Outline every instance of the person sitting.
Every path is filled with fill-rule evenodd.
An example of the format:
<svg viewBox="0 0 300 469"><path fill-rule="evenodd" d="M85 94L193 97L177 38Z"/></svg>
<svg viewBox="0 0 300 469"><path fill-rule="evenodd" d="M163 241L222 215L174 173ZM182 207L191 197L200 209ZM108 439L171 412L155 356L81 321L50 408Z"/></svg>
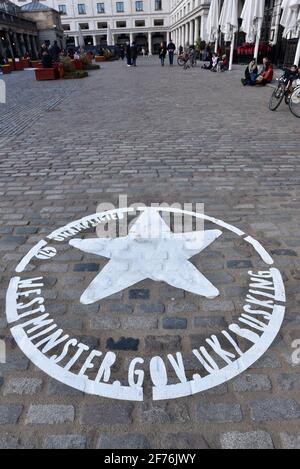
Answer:
<svg viewBox="0 0 300 469"><path fill-rule="evenodd" d="M291 87L294 81L299 79L300 77L300 70L297 65L293 65L292 67L284 69L284 75L283 77L288 81L286 82L290 82L290 85Z"/></svg>
<svg viewBox="0 0 300 469"><path fill-rule="evenodd" d="M218 70L221 72L228 71L229 69L229 62L226 54L224 54L218 64Z"/></svg>
<svg viewBox="0 0 300 469"><path fill-rule="evenodd" d="M258 76L258 68L257 63L255 58L253 58L247 67L245 71L245 78L242 78L241 80L243 85L246 86L253 86L256 84L256 80Z"/></svg>
<svg viewBox="0 0 300 469"><path fill-rule="evenodd" d="M273 66L271 62L270 62L268 58L264 58L263 61L263 68L261 72L258 76L256 80L256 85L265 86L270 83L272 82L274 73Z"/></svg>
<svg viewBox="0 0 300 469"><path fill-rule="evenodd" d="M212 57L212 65L211 72L217 72L218 70L218 65L220 60L217 54L215 52Z"/></svg>
<svg viewBox="0 0 300 469"><path fill-rule="evenodd" d="M45 49L42 53L42 64L43 68L52 68L53 63L52 58L50 54L48 49Z"/></svg>

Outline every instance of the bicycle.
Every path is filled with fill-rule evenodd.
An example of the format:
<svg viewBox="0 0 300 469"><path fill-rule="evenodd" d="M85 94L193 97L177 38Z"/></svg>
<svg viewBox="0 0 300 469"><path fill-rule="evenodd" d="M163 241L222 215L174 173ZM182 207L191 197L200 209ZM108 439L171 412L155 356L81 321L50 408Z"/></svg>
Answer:
<svg viewBox="0 0 300 469"><path fill-rule="evenodd" d="M291 112L296 117L300 118L300 85L297 85L295 89L292 86L292 81L284 76L278 79L278 87L274 90L270 99L269 106L270 111L276 111L279 107L284 98L287 105L288 105Z"/></svg>
<svg viewBox="0 0 300 469"><path fill-rule="evenodd" d="M300 118L300 84L296 86L296 87L293 91L290 97L289 102L289 107L291 112L295 117Z"/></svg>
<svg viewBox="0 0 300 469"><path fill-rule="evenodd" d="M193 53L189 52L188 53L184 53L179 55L177 59L177 64L185 69L192 67L192 68L196 66L197 65L197 61Z"/></svg>

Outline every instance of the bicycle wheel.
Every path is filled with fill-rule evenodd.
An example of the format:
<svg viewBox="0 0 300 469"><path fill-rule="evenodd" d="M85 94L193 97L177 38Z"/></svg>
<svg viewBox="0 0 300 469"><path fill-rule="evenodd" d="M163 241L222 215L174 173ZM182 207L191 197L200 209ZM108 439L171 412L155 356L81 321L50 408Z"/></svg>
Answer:
<svg viewBox="0 0 300 469"><path fill-rule="evenodd" d="M273 111L277 110L281 103L285 95L285 89L284 85L280 84L279 84L272 94L271 99L270 97L269 108L272 112Z"/></svg>
<svg viewBox="0 0 300 469"><path fill-rule="evenodd" d="M289 106L290 110L295 117L300 118L300 87L297 87L292 94L290 99L289 102Z"/></svg>
<svg viewBox="0 0 300 469"><path fill-rule="evenodd" d="M185 60L183 58L179 57L178 56L177 63L179 66L184 66L185 64Z"/></svg>

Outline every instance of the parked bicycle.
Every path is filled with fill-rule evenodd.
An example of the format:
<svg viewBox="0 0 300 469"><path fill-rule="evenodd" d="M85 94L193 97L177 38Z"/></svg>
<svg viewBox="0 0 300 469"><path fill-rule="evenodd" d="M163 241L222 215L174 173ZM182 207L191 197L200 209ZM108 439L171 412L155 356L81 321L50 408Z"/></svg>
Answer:
<svg viewBox="0 0 300 469"><path fill-rule="evenodd" d="M294 89L293 85L293 81L287 78L285 74L282 77L278 79L278 84L277 88L273 92L269 104L269 109L272 111L276 111L279 107L284 98L286 104L288 105L290 110L294 116L300 118L300 83ZM296 82L299 83L299 80Z"/></svg>
<svg viewBox="0 0 300 469"><path fill-rule="evenodd" d="M190 52L183 53L178 56L177 61L178 65L183 67L185 69L192 67L192 68L196 66L197 64L197 60L194 51L188 51Z"/></svg>
<svg viewBox="0 0 300 469"><path fill-rule="evenodd" d="M290 110L295 117L300 118L300 85L298 85L294 90L290 98L289 102L289 106Z"/></svg>

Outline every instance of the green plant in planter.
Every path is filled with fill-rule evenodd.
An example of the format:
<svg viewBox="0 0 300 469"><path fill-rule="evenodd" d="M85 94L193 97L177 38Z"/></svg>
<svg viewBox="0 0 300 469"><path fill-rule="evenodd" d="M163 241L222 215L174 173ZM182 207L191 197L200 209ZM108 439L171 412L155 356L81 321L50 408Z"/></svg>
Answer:
<svg viewBox="0 0 300 469"><path fill-rule="evenodd" d="M83 78L88 77L88 72L83 70L76 70L78 71L73 71L65 74L64 78L67 79L79 79Z"/></svg>
<svg viewBox="0 0 300 469"><path fill-rule="evenodd" d="M60 61L63 65L64 71L66 76L67 73L68 74L72 73L74 70L74 68L70 58L68 57L62 57L61 56Z"/></svg>
<svg viewBox="0 0 300 469"><path fill-rule="evenodd" d="M95 64L88 63L85 69L86 70L98 70L102 67L99 66L101 65Z"/></svg>

